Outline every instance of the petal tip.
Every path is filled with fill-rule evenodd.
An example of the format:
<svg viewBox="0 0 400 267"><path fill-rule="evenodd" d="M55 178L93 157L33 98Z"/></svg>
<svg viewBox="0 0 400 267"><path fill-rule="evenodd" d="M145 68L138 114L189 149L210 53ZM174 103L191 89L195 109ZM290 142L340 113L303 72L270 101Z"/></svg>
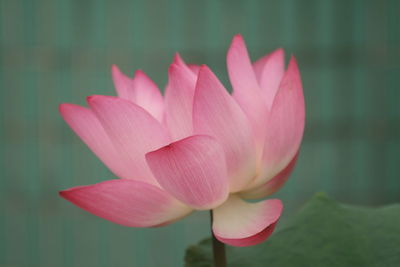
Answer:
<svg viewBox="0 0 400 267"><path fill-rule="evenodd" d="M101 101L114 100L124 100L121 98L113 96L101 95L91 95L86 97L86 100L89 105L91 104L95 104Z"/></svg>
<svg viewBox="0 0 400 267"><path fill-rule="evenodd" d="M246 48L246 52L247 50L243 36L240 34L236 34L232 39L231 44L228 50L228 55L233 53L233 52L238 50L241 51L241 49Z"/></svg>
<svg viewBox="0 0 400 267"><path fill-rule="evenodd" d="M205 64L201 64L200 67L198 76L200 76L202 74L206 73L210 73L211 71L211 69Z"/></svg>
<svg viewBox="0 0 400 267"><path fill-rule="evenodd" d="M276 56L280 58L283 58L284 60L285 52L284 48L280 47L278 48L271 53L271 54Z"/></svg>
<svg viewBox="0 0 400 267"><path fill-rule="evenodd" d="M58 194L59 196L65 199L66 197L66 193L64 189L63 191L59 191Z"/></svg>
<svg viewBox="0 0 400 267"><path fill-rule="evenodd" d="M60 103L58 106L59 113L63 115L71 104L67 103Z"/></svg>
<svg viewBox="0 0 400 267"><path fill-rule="evenodd" d="M144 78L149 80L150 79L146 73L142 70L140 69L136 69L138 70L135 70L134 74L134 78L133 78L134 80L139 78L141 78L139 79Z"/></svg>
<svg viewBox="0 0 400 267"><path fill-rule="evenodd" d="M114 71L119 71L119 69L117 65L116 64L112 64L111 66L111 70Z"/></svg>
<svg viewBox="0 0 400 267"><path fill-rule="evenodd" d="M298 69L298 65L297 60L294 54L292 54L290 58L289 64L288 66L288 70L290 67Z"/></svg>
<svg viewBox="0 0 400 267"><path fill-rule="evenodd" d="M173 63L177 64L178 65L184 65L185 63L183 59L179 53L177 51L174 55L173 59Z"/></svg>
<svg viewBox="0 0 400 267"><path fill-rule="evenodd" d="M86 110L87 108L85 107L70 103L60 103L58 107L59 112L64 119L65 119L71 115L75 111L82 110Z"/></svg>
<svg viewBox="0 0 400 267"><path fill-rule="evenodd" d="M97 95L91 95L86 97L86 101L88 104L92 102L93 100L94 102L97 97Z"/></svg>
<svg viewBox="0 0 400 267"><path fill-rule="evenodd" d="M233 40L234 41L243 41L244 39L241 33L238 33L234 35Z"/></svg>
<svg viewBox="0 0 400 267"><path fill-rule="evenodd" d="M60 197L68 201L72 202L72 198L71 200L73 194L76 188L77 189L81 187L86 187L84 186L77 186L75 187L74 187L67 189L59 191L58 194Z"/></svg>
<svg viewBox="0 0 400 267"><path fill-rule="evenodd" d="M111 73L114 80L120 78L121 76L125 76L123 72L121 70L116 64L112 64L111 67Z"/></svg>

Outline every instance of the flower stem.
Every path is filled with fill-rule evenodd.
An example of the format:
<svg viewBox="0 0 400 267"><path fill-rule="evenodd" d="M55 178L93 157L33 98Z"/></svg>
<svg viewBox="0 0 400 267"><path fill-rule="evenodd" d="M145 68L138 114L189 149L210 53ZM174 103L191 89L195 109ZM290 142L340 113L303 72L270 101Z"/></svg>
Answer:
<svg viewBox="0 0 400 267"><path fill-rule="evenodd" d="M214 266L217 267L225 267L227 266L226 261L225 244L219 241L215 236L212 230L213 216L212 210L210 210L211 232L212 234L213 258L214 260Z"/></svg>

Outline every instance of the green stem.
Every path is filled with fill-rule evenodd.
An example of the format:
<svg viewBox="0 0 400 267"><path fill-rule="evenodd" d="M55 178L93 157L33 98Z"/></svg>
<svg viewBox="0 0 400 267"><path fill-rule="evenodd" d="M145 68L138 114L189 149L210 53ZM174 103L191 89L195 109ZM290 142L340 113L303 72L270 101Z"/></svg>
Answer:
<svg viewBox="0 0 400 267"><path fill-rule="evenodd" d="M210 211L211 228L212 238L213 252L214 266L217 267L226 267L227 265L226 261L225 244L219 241L215 236L212 230L213 218L213 214L211 209Z"/></svg>

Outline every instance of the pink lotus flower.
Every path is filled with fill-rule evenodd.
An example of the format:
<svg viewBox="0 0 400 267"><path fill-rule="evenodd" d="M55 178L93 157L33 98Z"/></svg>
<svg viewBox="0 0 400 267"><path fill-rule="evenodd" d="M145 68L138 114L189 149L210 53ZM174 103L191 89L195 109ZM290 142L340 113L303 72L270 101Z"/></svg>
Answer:
<svg viewBox="0 0 400 267"><path fill-rule="evenodd" d="M233 40L227 56L228 71L234 94L229 94L219 80L207 66L187 66L177 54L169 70L169 80L164 98L155 84L142 71L137 71L133 79L123 75L116 66L111 69L118 97L104 96L91 96L87 98L89 108L68 104L60 104L60 111L64 119L75 132L118 178L92 185L76 187L60 192L61 196L88 212L118 224L134 227L151 227L169 224L189 214L194 210L212 210L214 219L212 227L215 237L226 244L237 246L248 246L260 243L271 234L281 214L283 206L280 200L272 199L251 203L245 199L263 198L277 191L287 179L295 164L303 133L305 117L303 91L296 61L293 56L286 71L284 65L284 51L279 49L251 64L243 38L238 34Z"/></svg>

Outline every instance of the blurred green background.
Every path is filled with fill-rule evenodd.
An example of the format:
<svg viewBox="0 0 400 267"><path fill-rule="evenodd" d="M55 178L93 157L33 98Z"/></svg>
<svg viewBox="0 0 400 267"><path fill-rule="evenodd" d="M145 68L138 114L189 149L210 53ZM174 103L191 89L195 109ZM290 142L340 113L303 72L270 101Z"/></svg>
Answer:
<svg viewBox="0 0 400 267"><path fill-rule="evenodd" d="M307 108L307 121L302 151L295 171L288 183L276 196L282 198L286 207L283 222L291 217L314 192L324 191L340 201L359 204L378 205L400 201L400 0L377 1L358 0L202 1L181 0L167 1L108 1L0 0L0 161L2 173L0 183L0 266L181 266L185 247L209 235L208 213L204 212L195 214L173 225L155 229L124 228L85 213L58 196L59 190L78 185L89 184L112 178L111 174L74 134L60 118L56 107L62 102L84 104L85 96L93 94L114 94L110 71L112 62L131 75L135 69L141 68L163 88L167 80L167 69L175 52L180 51L186 62L207 64L218 74L229 89L224 58L233 34L242 33L248 45L253 60L278 47L284 47L289 56L292 52L297 56L302 74Z"/></svg>

